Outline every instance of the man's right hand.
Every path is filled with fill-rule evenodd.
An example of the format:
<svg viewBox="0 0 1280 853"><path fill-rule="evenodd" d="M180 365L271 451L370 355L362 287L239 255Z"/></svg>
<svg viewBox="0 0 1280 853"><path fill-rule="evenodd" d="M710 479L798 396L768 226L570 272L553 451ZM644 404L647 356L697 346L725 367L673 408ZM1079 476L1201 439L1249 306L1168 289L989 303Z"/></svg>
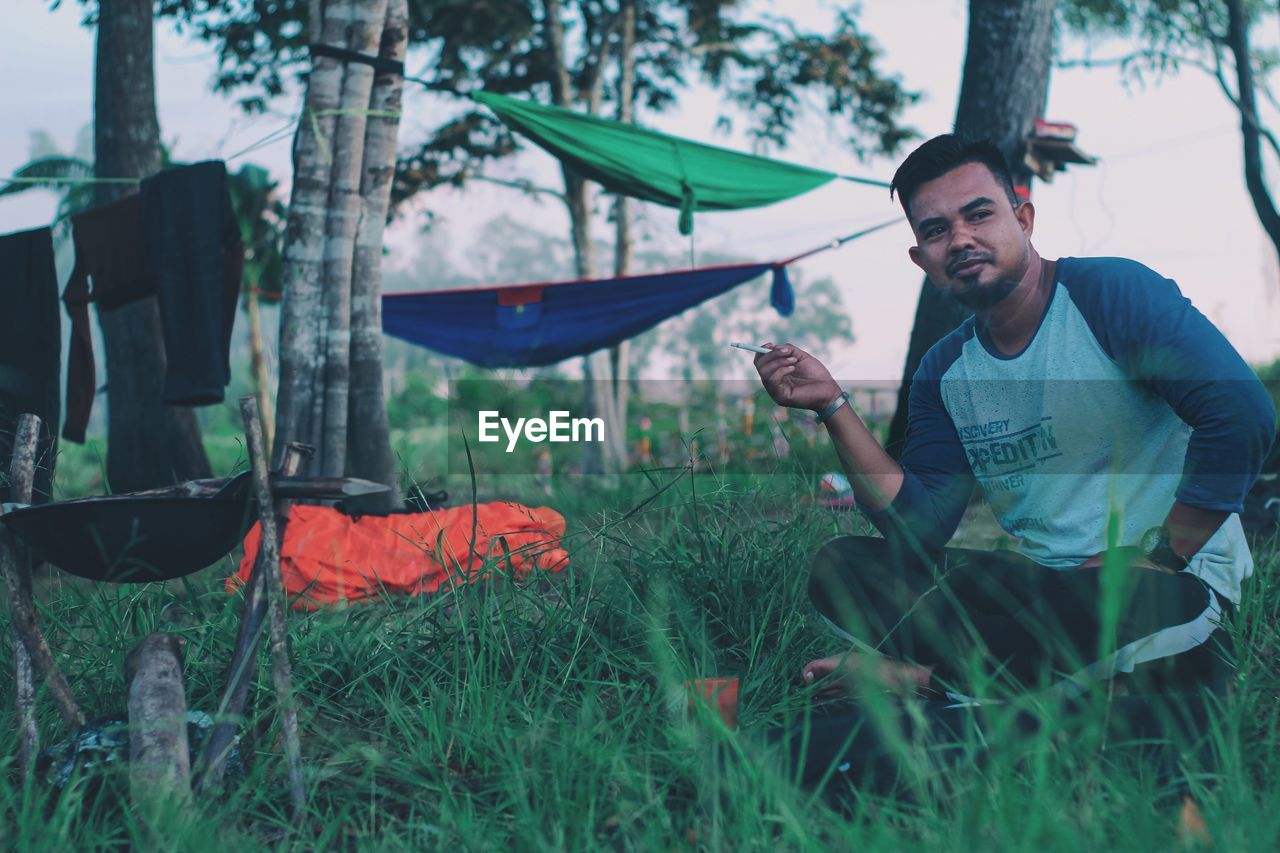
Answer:
<svg viewBox="0 0 1280 853"><path fill-rule="evenodd" d="M773 351L767 354L757 354L753 360L767 394L779 405L821 412L841 394L841 390L825 366L812 355L790 344L773 345L769 343L764 346L773 347Z"/></svg>

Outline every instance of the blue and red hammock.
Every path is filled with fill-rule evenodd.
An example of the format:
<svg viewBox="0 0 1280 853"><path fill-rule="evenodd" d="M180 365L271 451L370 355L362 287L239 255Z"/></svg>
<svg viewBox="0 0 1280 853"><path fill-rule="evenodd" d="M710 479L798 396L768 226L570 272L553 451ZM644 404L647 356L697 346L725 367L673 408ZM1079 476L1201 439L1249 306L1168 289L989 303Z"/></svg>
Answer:
<svg viewBox="0 0 1280 853"><path fill-rule="evenodd" d="M688 309L771 271L771 305L784 317L794 310L794 294L786 269L788 264L893 224L888 222L852 234L819 248L782 261L724 265L687 270L611 278L520 284L494 287L385 294L382 299L384 332L408 342L485 367L544 366L611 346L631 338Z"/></svg>

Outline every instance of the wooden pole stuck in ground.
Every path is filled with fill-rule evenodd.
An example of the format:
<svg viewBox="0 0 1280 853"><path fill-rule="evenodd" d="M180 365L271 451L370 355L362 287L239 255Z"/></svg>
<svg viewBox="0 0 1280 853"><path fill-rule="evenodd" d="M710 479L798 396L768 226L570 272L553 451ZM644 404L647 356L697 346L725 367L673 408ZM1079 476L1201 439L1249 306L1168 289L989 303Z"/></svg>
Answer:
<svg viewBox="0 0 1280 853"><path fill-rule="evenodd" d="M173 797L186 798L190 795L190 768L181 641L176 634L157 632L146 637L126 658L126 676L129 731L129 773L131 796L135 806Z"/></svg>
<svg viewBox="0 0 1280 853"><path fill-rule="evenodd" d="M34 715L34 675L38 674L45 684L69 730L78 731L84 724L85 718L40 629L36 615L29 554L7 528L0 527L0 568L8 589L11 623L14 631L15 679L19 763L25 773L39 748ZM31 502L40 420L36 415L22 414L18 420L9 475L10 497L13 502L24 504Z"/></svg>
<svg viewBox="0 0 1280 853"><path fill-rule="evenodd" d="M39 735L34 712L35 696L33 671L30 658L24 643L15 636L13 640L15 672L15 708L18 739L17 754L19 770L25 775L34 765L39 748Z"/></svg>
<svg viewBox="0 0 1280 853"><path fill-rule="evenodd" d="M34 713L34 683L31 659L25 643L14 630L13 644L15 659L15 710L17 719L19 768L25 773L32 767L39 747L38 731ZM39 423L37 418L33 429L29 422L20 420L13 448L9 477L11 500L17 503L30 502L34 472L32 469ZM16 542L5 533L6 542L0 546L9 552L0 558L6 567L5 575L11 598L20 585L7 569L11 563L16 567L23 562ZM16 609L11 602L11 610Z"/></svg>
<svg viewBox="0 0 1280 853"><path fill-rule="evenodd" d="M245 597L227 682L217 713L217 721L199 758L195 774L197 789L202 792L217 791L224 778L228 754L237 732L247 703L248 690L256 665L256 652L268 611L268 597L265 590L267 549L260 547L249 581L244 587ZM290 441L286 446L281 462L280 477L296 477L314 451L310 446ZM286 524L290 504L289 500L274 500L269 511L259 504L259 516L273 515L276 529L275 541L279 542ZM278 571L278 546L275 551Z"/></svg>
<svg viewBox="0 0 1280 853"><path fill-rule="evenodd" d="M305 805L297 715L293 700L291 667L287 647L284 591L280 571L280 546L289 511L289 499L273 499L262 427L253 395L241 397L240 402L261 527L259 551L248 584L230 673L219 710L218 720L201 757L197 783L201 791L216 790L224 776L226 759L244 709L258 638L264 621L268 622L273 684L280 712L291 793L291 816L295 825L300 821ZM300 443L289 443L283 456L281 475L294 477L314 450Z"/></svg>
<svg viewBox="0 0 1280 853"><path fill-rule="evenodd" d="M266 510L269 506L274 510L263 432L254 397L248 394L239 399L259 506L264 508L260 516L262 524L259 567L264 577L268 611L269 641L272 664L272 679L280 712L291 793L292 818L295 825L300 821L305 805L297 711L293 700L291 666L288 654L285 620L285 597L280 566L280 549L275 512ZM283 510L287 520L287 506Z"/></svg>

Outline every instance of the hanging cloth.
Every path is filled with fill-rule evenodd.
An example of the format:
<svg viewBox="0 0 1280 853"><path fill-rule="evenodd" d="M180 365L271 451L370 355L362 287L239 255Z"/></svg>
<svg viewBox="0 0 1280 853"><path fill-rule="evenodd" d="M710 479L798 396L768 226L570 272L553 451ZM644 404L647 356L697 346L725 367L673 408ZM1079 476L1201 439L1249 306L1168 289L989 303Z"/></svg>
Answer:
<svg viewBox="0 0 1280 853"><path fill-rule="evenodd" d="M139 192L72 216L75 264L62 297L72 324L67 375L67 402L63 438L83 444L96 392L96 368L91 338L88 302L96 302L100 310L112 310L139 299L157 296L165 351L165 378L161 396L166 405L197 406L220 402L230 378L229 353L243 266L243 246L228 189L224 162L208 161L172 167L142 181Z"/></svg>
<svg viewBox="0 0 1280 853"><path fill-rule="evenodd" d="M771 262L706 267L692 270L592 280L511 285L498 287L387 294L382 297L384 333L483 367L543 366L611 346L653 328L665 319L773 270L772 303L784 316L790 313L795 301L784 266Z"/></svg>
<svg viewBox="0 0 1280 853"><path fill-rule="evenodd" d="M24 413L37 414L41 420L34 476L34 502L42 503L52 499L52 478L60 411L61 327L59 294L51 228L46 227L0 236L0 459L7 460L11 457L19 416ZM0 485L0 497L8 501L11 484Z"/></svg>
<svg viewBox="0 0 1280 853"><path fill-rule="evenodd" d="M597 182L612 192L680 209L680 234L692 233L692 212L742 209L768 205L807 192L843 175L724 149L590 115L487 92L477 92L471 97L494 112L505 124L542 147L581 176ZM848 179L879 185L883 182Z"/></svg>
<svg viewBox="0 0 1280 853"><path fill-rule="evenodd" d="M714 266L688 270L611 278L388 294L382 295L383 332L417 345L485 367L543 366L613 345L647 331L672 316L772 271L770 303L781 316L791 316L796 302L787 266L904 221L898 218L862 229L781 261Z"/></svg>

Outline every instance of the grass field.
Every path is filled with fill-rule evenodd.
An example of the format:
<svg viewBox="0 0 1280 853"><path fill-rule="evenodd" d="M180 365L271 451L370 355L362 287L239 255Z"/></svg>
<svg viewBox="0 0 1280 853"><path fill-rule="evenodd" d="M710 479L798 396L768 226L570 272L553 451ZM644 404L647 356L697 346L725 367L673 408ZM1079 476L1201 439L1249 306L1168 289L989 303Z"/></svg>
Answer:
<svg viewBox="0 0 1280 853"><path fill-rule="evenodd" d="M840 649L811 612L804 595L808 555L829 536L861 528L858 516L833 514L813 504L813 478L669 473L625 476L617 490L601 491L566 476L547 499L528 477L480 481L480 496L504 495L557 508L570 520L571 569L527 584L494 583L427 598L391 600L290 617L289 629L302 724L308 803L304 826L289 835L283 762L268 676L260 666L243 742L249 772L222 796L144 816L128 808L127 777L116 767L80 777L59 794L14 773L12 713L0 727L0 847L16 850L87 848L241 850L273 844L300 849L651 850L996 850L1165 849L1177 845L1175 781L1197 793L1217 850L1280 848L1279 636L1276 547L1261 548L1242 612L1235 692L1222 712L1212 773L1187 756L1173 781L1124 760L1116 746L1045 721L1045 733L1026 740L994 709L982 743L960 742L946 759L914 742L898 742L904 796L831 798L798 788L758 736L767 728L800 722L815 696L795 680L804 661ZM118 713L124 708L123 657L149 631L170 630L185 638L188 707L212 712L225 674L240 602L222 590L232 559L168 586L91 586L57 573L41 580L44 625L88 714ZM713 674L742 677L741 729L729 732L708 712L684 713L681 680ZM991 544L993 531L976 513L961 532L967 545ZM42 742L64 737L51 703L41 698ZM459 477L447 482L456 503L468 499L470 483ZM873 714L891 714L891 699L870 694ZM11 635L4 624L0 657L11 660ZM0 704L12 708L12 683L0 684Z"/></svg>

